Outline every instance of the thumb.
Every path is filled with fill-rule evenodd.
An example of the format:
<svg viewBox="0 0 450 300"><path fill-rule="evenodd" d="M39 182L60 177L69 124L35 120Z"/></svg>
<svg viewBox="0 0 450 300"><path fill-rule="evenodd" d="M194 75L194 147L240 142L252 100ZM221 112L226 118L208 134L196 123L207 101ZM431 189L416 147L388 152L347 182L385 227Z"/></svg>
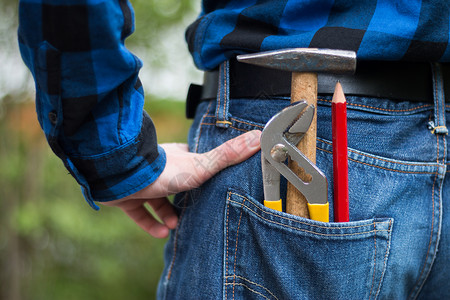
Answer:
<svg viewBox="0 0 450 300"><path fill-rule="evenodd" d="M227 167L241 162L247 159L260 150L260 141L261 131L257 130L253 130L228 141L208 152L199 155L196 159L200 165L206 172L202 172L205 178L201 178L200 181L205 181L221 170Z"/></svg>

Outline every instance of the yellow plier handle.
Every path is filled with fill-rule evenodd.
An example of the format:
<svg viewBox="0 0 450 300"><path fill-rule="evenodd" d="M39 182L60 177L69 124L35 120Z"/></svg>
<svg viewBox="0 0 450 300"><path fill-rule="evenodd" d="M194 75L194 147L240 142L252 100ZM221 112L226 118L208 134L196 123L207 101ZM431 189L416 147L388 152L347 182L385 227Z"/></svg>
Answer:
<svg viewBox="0 0 450 300"><path fill-rule="evenodd" d="M268 208L276 210L281 212L282 210L282 201L281 199L279 200L272 201L266 200L264 200L264 206L268 207Z"/></svg>
<svg viewBox="0 0 450 300"><path fill-rule="evenodd" d="M322 222L329 222L329 204L328 202L325 204L311 204L307 203L310 219Z"/></svg>
<svg viewBox="0 0 450 300"><path fill-rule="evenodd" d="M328 202L325 204L307 204L309 213L310 219L322 222L329 222L329 204ZM281 200L272 201L264 200L264 206L277 211L282 211L282 200L280 199Z"/></svg>

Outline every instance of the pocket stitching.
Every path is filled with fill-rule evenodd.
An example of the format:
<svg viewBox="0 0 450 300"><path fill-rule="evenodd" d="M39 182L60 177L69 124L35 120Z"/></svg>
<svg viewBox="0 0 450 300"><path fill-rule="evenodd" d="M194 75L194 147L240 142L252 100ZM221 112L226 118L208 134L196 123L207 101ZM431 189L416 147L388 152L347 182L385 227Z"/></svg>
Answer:
<svg viewBox="0 0 450 300"><path fill-rule="evenodd" d="M242 286L246 288L250 291L266 299L270 299L269 300L271 299L258 292L252 289L246 285L242 283L225 283L225 285L233 285L233 300L234 298L234 287L237 285ZM277 299L279 298L274 297Z"/></svg>
<svg viewBox="0 0 450 300"><path fill-rule="evenodd" d="M234 260L233 275L225 275L230 271L228 271L229 243L228 245L229 237L229 220L230 202L235 202L231 200L231 194L229 191L227 199L228 202L227 205L226 230L226 262L224 278L225 284L224 282L225 288L225 298L227 294L227 285L233 285L232 299L235 299L235 286L238 285L242 286L246 288L250 291L259 295L266 299L270 299L265 296L259 292L252 289L248 286L242 283L236 283L236 278L240 279L260 287L269 293L273 297L278 300L278 298L268 289L261 285L251 281L241 276L236 275L237 254L239 237L239 233L243 212L243 206L247 207L246 205L242 205L241 208L239 220L236 235L236 242L234 254ZM227 282L229 277L233 277L233 282ZM244 204L246 200L249 201L247 198L243 197L244 200L243 203Z"/></svg>
<svg viewBox="0 0 450 300"><path fill-rule="evenodd" d="M349 151L357 155L363 156L372 159L384 162L408 166L419 167L426 167L435 166L436 164L437 163L409 162L403 161L399 161L394 159L384 158L366 153L362 152L363 151L354 150L350 148ZM321 138L317 138L318 140L327 145L332 146L332 143L329 141ZM318 147L320 149L328 153L329 151L330 150L322 149ZM359 162L357 161L355 160L355 162Z"/></svg>
<svg viewBox="0 0 450 300"><path fill-rule="evenodd" d="M228 276L226 275L228 272L228 267L229 247L228 243L229 239L229 225L228 227L229 221L229 208L230 204L228 202L226 209L227 214L226 215L226 254L225 252L226 257L224 274L225 288L224 298L226 298L227 292L227 284L228 284L227 280ZM229 195L228 198L229 200Z"/></svg>
<svg viewBox="0 0 450 300"><path fill-rule="evenodd" d="M390 112L394 113L411 112L418 111L426 108L428 109L432 107L432 105L428 104L426 104L419 106L407 109L390 109L378 107L376 107L368 105L359 104L351 102L347 104L350 106L359 107L370 109L372 109L376 111ZM319 99L321 98L317 99L320 103L320 101L327 103L331 103L331 101L326 99Z"/></svg>
<svg viewBox="0 0 450 300"><path fill-rule="evenodd" d="M264 211L259 206L254 206L259 210L264 213L268 214L290 221L300 224L325 229L330 229L334 230L339 229L345 229L358 228L367 227L378 224L385 224L391 221L377 222L375 221L368 224L360 225L349 226L345 226L333 228L304 222L273 213L269 211ZM240 203L231 199L231 194L239 197L250 202L248 198L239 194L230 191L229 194L228 201L239 205L244 206L249 210L253 212L259 217L272 223L278 224L282 226L290 228L301 231L307 231L306 230L294 227L284 224L269 220L263 217L252 209L243 203ZM366 231L361 233L368 233L382 231L390 231L389 228L388 230L384 230ZM335 236L331 234L330 234L329 236ZM350 233L345 235L351 235ZM314 232L311 231L311 233L316 233ZM335 235L340 236L342 235Z"/></svg>
<svg viewBox="0 0 450 300"><path fill-rule="evenodd" d="M268 293L276 299L278 300L278 298L268 289L260 284L254 282L244 277L240 276L233 274L235 275L230 275L225 277L233 277L238 278L249 283L261 288L268 292ZM268 299L268 298L263 295L260 293L251 289L247 286L243 284L237 283L225 283L228 285L234 284L238 285L242 285L252 291Z"/></svg>
<svg viewBox="0 0 450 300"><path fill-rule="evenodd" d="M240 213L236 235L236 248L238 244L237 236L242 226L243 210L245 209L255 214L257 218L261 219L267 222L279 225L296 230L324 236L351 236L369 233L373 233L374 243L373 273L370 288L368 292L369 299L377 299L381 290L384 276L386 272L388 256L389 254L393 219L389 219L383 222L376 222L374 219L371 224L358 226L348 226L351 228L373 226L372 230L368 230L359 233L335 234L323 234L310 231L283 224L266 218L260 213L250 207L251 204L260 211L268 213L280 218L289 219L266 211L258 206L249 198L229 190L227 197L227 232L228 232L230 210L234 205L234 209L240 209ZM225 291L227 286L233 285L233 300L235 296L234 291L235 286L240 286L267 299L271 296L277 298L272 292L263 286L255 283L245 278L235 274L236 270L237 250L235 248L235 260L234 275L225 276ZM376 233L378 232L387 232L389 233L384 244L381 239L381 243L377 243L377 239L384 238ZM383 224L387 225L387 229L377 229L377 224ZM386 248L384 256L380 256L382 247L380 248L381 245L385 245ZM242 198L242 203L232 199L233 195ZM234 282L227 282L226 278L234 278ZM228 247L230 235L227 233L227 248ZM270 293L263 296L264 291ZM253 290L251 284L256 284ZM236 282L237 278L243 281ZM259 291L258 287L264 289ZM307 223L302 224L311 225Z"/></svg>
<svg viewBox="0 0 450 300"><path fill-rule="evenodd" d="M241 209L238 225L237 230L236 237L236 241L234 258L234 262L233 275L237 274L236 273L237 254L239 237L239 233L242 217L243 213L243 209ZM235 291L236 277L234 277L233 282L233 298L234 300ZM243 205L245 203L245 199L244 201Z"/></svg>
<svg viewBox="0 0 450 300"><path fill-rule="evenodd" d="M178 223L174 234L175 234L173 250L173 255L168 272L167 276L167 280L170 280L175 262L175 261L177 254L177 250L179 233L181 222L183 219L183 217L187 207L187 205L184 205L183 209L180 215ZM187 194L185 195L184 204L186 204L187 198Z"/></svg>
<svg viewBox="0 0 450 300"><path fill-rule="evenodd" d="M386 270L387 264L387 259L389 254L390 244L390 235L389 237L386 241L386 249L383 262L383 266L384 266L380 275L379 281L376 293L375 292L374 299L376 299L377 298L381 290L382 282ZM374 256L374 268L371 289L369 295L369 300L372 299L372 293L375 281L376 265L376 257L377 259L376 250L377 248L376 243L377 237L375 234L374 236L375 251ZM390 231L392 225L392 221L390 219L388 227Z"/></svg>
<svg viewBox="0 0 450 300"><path fill-rule="evenodd" d="M372 295L372 293L375 281L376 269L377 251L376 234L374 236L374 252L375 250L374 257L373 270L372 283L371 288L369 294L369 300L371 299ZM375 224L374 227L375 229Z"/></svg>
<svg viewBox="0 0 450 300"><path fill-rule="evenodd" d="M359 157L356 159L349 156L348 160L353 162L359 164L388 171L406 174L416 174L433 175L437 172L434 170L437 166L436 163L416 163L412 162L412 163L398 161L392 160L370 155L360 151L355 150L348 148L350 153L360 157L372 160L376 162L380 162L387 163L391 165L391 167L386 167L373 163L366 162L362 161ZM396 169L397 165L401 166L405 166L413 168L419 168L424 171L406 170ZM325 149L320 146L317 146L317 149L328 154L332 154L332 151ZM326 145L331 145L329 142L319 138L316 139ZM428 172L427 169L431 169Z"/></svg>
<svg viewBox="0 0 450 300"><path fill-rule="evenodd" d="M254 213L260 218L268 222L288 228L295 230L313 234L316 235L326 236L333 237L354 236L359 235L373 233L385 231L389 232L391 230L375 230L365 231L356 233L330 234L320 233L303 229L302 229L287 225L274 221L267 219L259 215L253 210L249 207L245 205L241 204L241 205ZM231 200L229 201L237 204L240 204L236 202ZM376 223L377 222L373 222L374 227ZM359 227L366 227L366 225L362 226ZM312 224L308 224L306 225L310 225ZM345 227L341 227L339 228L343 228ZM371 226L372 224L368 225ZM379 222L382 223L384 222ZM350 228L352 227L347 227Z"/></svg>
<svg viewBox="0 0 450 300"><path fill-rule="evenodd" d="M386 248L384 260L384 264L383 265L384 267L380 277L380 281L379 281L377 293L376 292L375 298L377 298L381 290L382 282L387 266L387 258L388 260L390 246L391 236L389 236L389 237L386 241ZM392 221L390 219L389 224L389 229L390 229L392 225Z"/></svg>

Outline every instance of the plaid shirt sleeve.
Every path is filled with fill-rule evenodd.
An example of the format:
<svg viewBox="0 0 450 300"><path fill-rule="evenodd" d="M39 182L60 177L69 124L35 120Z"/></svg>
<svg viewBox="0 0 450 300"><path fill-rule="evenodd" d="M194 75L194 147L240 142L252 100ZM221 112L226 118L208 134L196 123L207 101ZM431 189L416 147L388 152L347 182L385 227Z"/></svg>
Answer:
<svg viewBox="0 0 450 300"><path fill-rule="evenodd" d="M201 16L185 32L190 51L197 66L202 69L213 69L223 61L238 54L287 48L304 47L340 49L356 51L359 60L376 60L431 61L450 62L450 0L410 0L406 1L372 0L244 0L237 1L218 0L203 0L203 8Z"/></svg>
<svg viewBox="0 0 450 300"><path fill-rule="evenodd" d="M65 0L21 0L19 6L19 27L18 34L20 50L24 61L33 75L36 85L36 106L39 122L53 151L61 158L65 166L81 186L86 200L93 208L98 209L94 201L108 201L125 197L151 184L160 174L164 168L166 160L164 151L157 144L156 134L152 121L143 109L144 99L143 89L138 78L138 72L142 65L141 61L124 47L124 39L134 31L134 14L130 3L126 0L113 1L109 0Z"/></svg>

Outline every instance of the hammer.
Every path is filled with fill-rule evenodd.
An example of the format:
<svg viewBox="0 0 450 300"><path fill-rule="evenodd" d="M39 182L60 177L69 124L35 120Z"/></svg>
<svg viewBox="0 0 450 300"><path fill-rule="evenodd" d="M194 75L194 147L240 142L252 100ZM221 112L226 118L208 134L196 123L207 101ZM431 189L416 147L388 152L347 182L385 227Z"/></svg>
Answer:
<svg viewBox="0 0 450 300"><path fill-rule="evenodd" d="M356 67L356 54L354 51L308 48L293 48L280 50L241 55L237 56L237 60L241 62L292 72L291 93L291 103L297 102L301 100L305 101L317 108L317 73L350 74L354 74ZM288 182L286 201L286 212L295 215L307 218L309 217L307 203L306 199L293 185ZM308 130L303 138L296 147L313 163L316 164L317 109L315 109L315 114L312 122ZM308 174L293 161L289 161L289 167L306 183L311 182L311 176Z"/></svg>

